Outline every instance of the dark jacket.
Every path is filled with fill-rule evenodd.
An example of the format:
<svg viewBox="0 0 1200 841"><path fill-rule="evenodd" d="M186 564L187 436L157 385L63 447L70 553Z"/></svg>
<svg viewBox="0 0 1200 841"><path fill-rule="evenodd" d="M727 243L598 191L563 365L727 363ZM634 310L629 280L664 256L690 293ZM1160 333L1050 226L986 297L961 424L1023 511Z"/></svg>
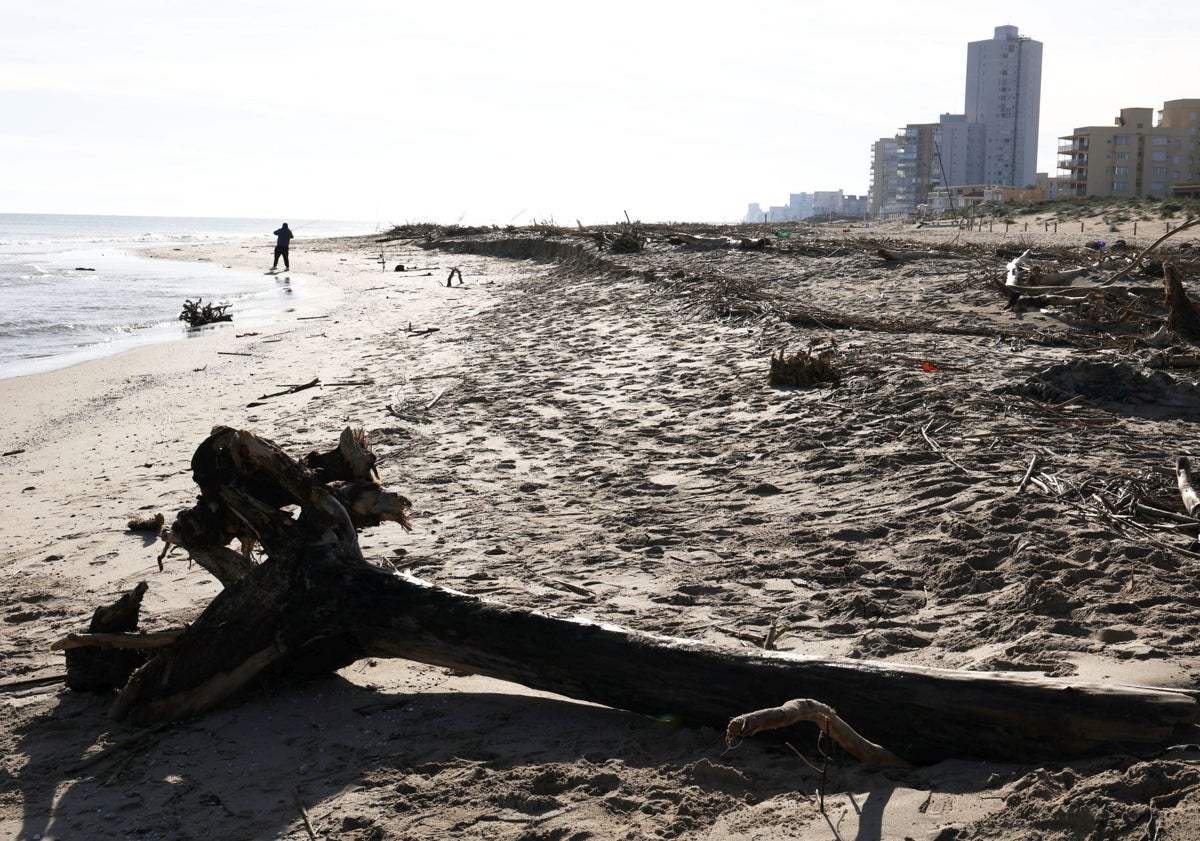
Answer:
<svg viewBox="0 0 1200 841"><path fill-rule="evenodd" d="M287 249L289 245L289 241L293 238L293 232L286 226L285 226L278 229L273 232L277 237L277 248Z"/></svg>

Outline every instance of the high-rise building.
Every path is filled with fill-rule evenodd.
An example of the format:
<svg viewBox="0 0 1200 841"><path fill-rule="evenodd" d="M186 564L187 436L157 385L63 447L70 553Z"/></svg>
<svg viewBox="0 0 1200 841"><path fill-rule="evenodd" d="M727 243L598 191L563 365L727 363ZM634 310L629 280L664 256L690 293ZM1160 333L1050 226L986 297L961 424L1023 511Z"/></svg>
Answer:
<svg viewBox="0 0 1200 841"><path fill-rule="evenodd" d="M900 141L896 137L881 138L872 144L872 160L871 181L868 194L869 216L876 218L885 218L899 212L895 208Z"/></svg>
<svg viewBox="0 0 1200 841"><path fill-rule="evenodd" d="M875 144L873 152L872 183L869 202L871 216L882 217L911 215L928 202L929 193L946 184L942 159L942 125L938 123L910 124L892 138L883 138Z"/></svg>
<svg viewBox="0 0 1200 841"><path fill-rule="evenodd" d="M996 26L993 39L968 43L965 106L963 114L942 114L937 123L911 123L893 138L883 138L872 145L872 188L869 195L870 215L883 217L912 214L929 202L931 193L952 187L1017 188L1035 186L1040 105L1042 43L1020 36L1017 26Z"/></svg>
<svg viewBox="0 0 1200 841"><path fill-rule="evenodd" d="M976 129L966 139L965 160L966 164L965 183L994 186L1027 187L1036 183L1042 56L1042 43L1020 35L1016 26L1007 25L995 27L993 39L968 43L965 113L967 125Z"/></svg>

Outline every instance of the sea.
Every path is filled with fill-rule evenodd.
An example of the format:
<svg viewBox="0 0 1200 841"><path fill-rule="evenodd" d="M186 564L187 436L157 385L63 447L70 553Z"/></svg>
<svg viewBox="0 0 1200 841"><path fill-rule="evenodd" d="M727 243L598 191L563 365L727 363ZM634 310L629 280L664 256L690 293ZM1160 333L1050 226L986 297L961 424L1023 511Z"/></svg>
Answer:
<svg viewBox="0 0 1200 841"><path fill-rule="evenodd" d="M295 219L286 220L295 233L291 254L296 273L267 275L275 239L271 232L281 225L281 219L157 217L0 213L0 379L49 371L145 345L175 341L196 334L178 319L186 299L229 303L234 326L240 330L266 325L319 284L319 279L304 276L300 266L304 239L369 234L379 229L376 223ZM263 246L263 271L248 272L206 262L153 259L137 255L138 246L243 241Z"/></svg>

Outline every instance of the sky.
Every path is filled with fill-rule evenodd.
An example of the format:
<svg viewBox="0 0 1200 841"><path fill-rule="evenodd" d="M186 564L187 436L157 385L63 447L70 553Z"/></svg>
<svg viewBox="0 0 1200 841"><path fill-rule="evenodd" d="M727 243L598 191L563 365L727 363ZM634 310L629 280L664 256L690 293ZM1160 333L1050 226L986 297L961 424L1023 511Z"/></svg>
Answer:
<svg viewBox="0 0 1200 841"><path fill-rule="evenodd" d="M836 190L865 195L870 181L871 144L905 126L963 111L967 42L990 39L996 26L1012 25L1044 45L1038 170L1057 174L1057 139L1081 126L1110 125L1122 107L1160 108L1167 99L1200 98L1200 4L1169 0L1138 10L1126 0L1078 4L944 0L825 2L768 0L746 3L662 0L606 0L600 3L442 0L3 0L0 4L0 212L298 218L401 224L606 224L625 220L731 222L742 219L750 202L782 206L791 193Z"/></svg>

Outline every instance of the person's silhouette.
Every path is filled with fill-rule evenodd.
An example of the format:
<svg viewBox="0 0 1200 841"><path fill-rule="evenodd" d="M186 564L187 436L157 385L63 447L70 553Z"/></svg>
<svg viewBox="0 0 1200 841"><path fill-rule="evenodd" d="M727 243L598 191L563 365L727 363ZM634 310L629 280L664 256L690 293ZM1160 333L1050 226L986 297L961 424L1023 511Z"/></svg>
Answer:
<svg viewBox="0 0 1200 841"><path fill-rule="evenodd" d="M280 228L274 231L277 241L274 252L274 259L272 270L276 270L280 259L282 256L286 269L290 270L289 251L289 245L290 241L293 237L293 233L285 221Z"/></svg>

